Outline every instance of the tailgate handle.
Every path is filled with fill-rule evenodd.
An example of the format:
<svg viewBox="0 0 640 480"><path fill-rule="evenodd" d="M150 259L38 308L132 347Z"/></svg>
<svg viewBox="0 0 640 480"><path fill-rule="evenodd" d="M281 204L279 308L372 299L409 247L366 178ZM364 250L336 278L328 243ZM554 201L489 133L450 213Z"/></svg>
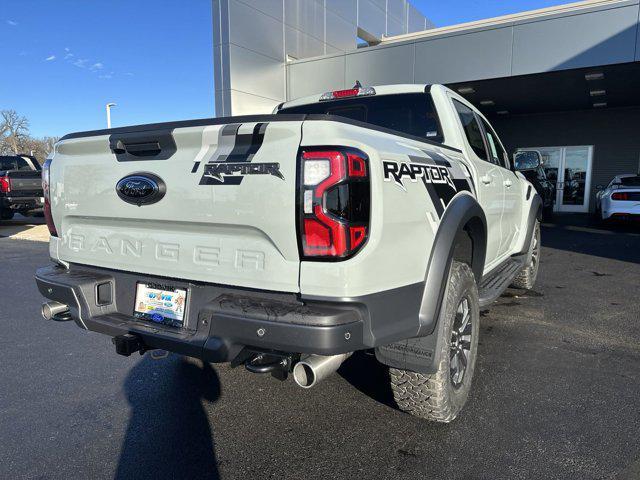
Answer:
<svg viewBox="0 0 640 480"><path fill-rule="evenodd" d="M134 156L146 157L147 156L156 156L162 152L159 142L129 143L125 143L121 140L118 140L115 145L111 147L111 151L116 154L125 154L127 153Z"/></svg>
<svg viewBox="0 0 640 480"><path fill-rule="evenodd" d="M116 155L117 161L121 162L128 161L155 160L165 160L169 158L176 152L177 148L171 130L153 130L155 131L133 132L116 134L112 134L109 138L109 147L112 153Z"/></svg>

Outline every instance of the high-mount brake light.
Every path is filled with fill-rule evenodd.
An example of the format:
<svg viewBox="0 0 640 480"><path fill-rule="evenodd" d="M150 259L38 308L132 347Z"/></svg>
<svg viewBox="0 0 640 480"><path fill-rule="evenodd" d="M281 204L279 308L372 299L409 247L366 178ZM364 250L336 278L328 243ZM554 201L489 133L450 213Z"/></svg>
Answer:
<svg viewBox="0 0 640 480"><path fill-rule="evenodd" d="M629 200L629 196L628 193L624 192L616 192L611 195L612 200L624 201L628 201Z"/></svg>
<svg viewBox="0 0 640 480"><path fill-rule="evenodd" d="M50 194L50 167L52 160L47 158L42 167L42 183L44 202L44 215L47 226L51 236L58 236L56 227L52 218Z"/></svg>
<svg viewBox="0 0 640 480"><path fill-rule="evenodd" d="M375 88L371 87L358 87L356 88L327 92L321 95L319 101L327 101L346 98L365 96L371 96L376 94Z"/></svg>
<svg viewBox="0 0 640 480"><path fill-rule="evenodd" d="M302 257L307 259L340 260L351 257L365 244L369 231L370 188L367 156L358 150L340 147L328 147L326 148L306 148L301 151L300 158L302 172L300 189L301 207L299 214L299 236Z"/></svg>

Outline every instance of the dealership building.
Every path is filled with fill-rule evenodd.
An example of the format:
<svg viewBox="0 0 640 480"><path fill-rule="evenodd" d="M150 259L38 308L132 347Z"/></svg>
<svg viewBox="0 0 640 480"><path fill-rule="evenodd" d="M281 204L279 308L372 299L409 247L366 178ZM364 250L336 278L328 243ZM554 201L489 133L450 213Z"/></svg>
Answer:
<svg viewBox="0 0 640 480"><path fill-rule="evenodd" d="M606 185L615 174L636 173L640 167L640 0L591 0L451 26L437 27L407 0L213 0L215 95L216 116L269 113L281 102L303 96L352 87L358 79L363 85L443 83L469 99L491 120L509 151L534 147L542 152L546 174L557 186L555 210L561 212L593 212L597 185Z"/></svg>

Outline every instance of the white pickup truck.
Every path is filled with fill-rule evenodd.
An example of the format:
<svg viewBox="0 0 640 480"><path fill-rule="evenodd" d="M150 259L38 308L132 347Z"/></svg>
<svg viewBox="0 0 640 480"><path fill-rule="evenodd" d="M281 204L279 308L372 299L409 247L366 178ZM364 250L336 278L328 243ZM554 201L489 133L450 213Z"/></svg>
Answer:
<svg viewBox="0 0 640 480"><path fill-rule="evenodd" d="M226 362L285 379L289 373L300 386L309 388L337 369L354 351L373 350L378 361L390 367L390 381L398 406L411 414L446 423L455 418L468 398L478 347L480 308L491 304L509 285L531 289L538 271L541 201L531 184L513 166L491 125L468 101L441 85L406 85L360 87L282 103L273 114L153 124L71 134L62 138L43 168L46 219L51 232L50 253L52 264L36 271L38 290L50 300L42 306L45 319L74 321L84 329L110 335L120 355L160 348L208 362ZM538 152L522 152L515 162L520 169L536 168L540 161Z"/></svg>

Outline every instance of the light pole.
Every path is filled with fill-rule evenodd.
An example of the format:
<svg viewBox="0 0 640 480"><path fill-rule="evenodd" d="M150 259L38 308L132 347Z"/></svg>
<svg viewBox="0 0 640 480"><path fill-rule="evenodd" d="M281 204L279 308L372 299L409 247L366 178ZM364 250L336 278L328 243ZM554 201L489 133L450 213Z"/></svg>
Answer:
<svg viewBox="0 0 640 480"><path fill-rule="evenodd" d="M107 128L111 129L111 112L110 114L111 107L113 107L117 105L116 103L107 103L106 106L107 124Z"/></svg>

